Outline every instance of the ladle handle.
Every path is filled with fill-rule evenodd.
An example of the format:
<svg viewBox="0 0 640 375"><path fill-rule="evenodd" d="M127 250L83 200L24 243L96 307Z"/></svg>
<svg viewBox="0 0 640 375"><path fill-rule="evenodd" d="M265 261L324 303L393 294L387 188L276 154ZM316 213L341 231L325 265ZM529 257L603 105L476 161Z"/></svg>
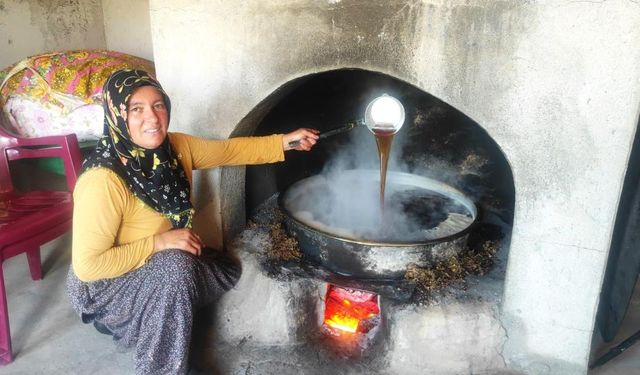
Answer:
<svg viewBox="0 0 640 375"><path fill-rule="evenodd" d="M342 126L320 133L318 139L319 140L332 136L350 131L351 130L360 125L364 125L364 120L356 120L358 121L353 121L346 124ZM294 148L300 144L300 140L297 140L289 142L289 147Z"/></svg>

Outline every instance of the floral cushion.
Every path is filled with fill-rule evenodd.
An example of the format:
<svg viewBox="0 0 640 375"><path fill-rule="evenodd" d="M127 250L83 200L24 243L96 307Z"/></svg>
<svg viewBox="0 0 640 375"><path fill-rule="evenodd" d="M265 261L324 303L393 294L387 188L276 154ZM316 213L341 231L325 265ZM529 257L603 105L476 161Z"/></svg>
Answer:
<svg viewBox="0 0 640 375"><path fill-rule="evenodd" d="M9 121L12 132L20 136L30 138L75 133L79 142L96 140L103 134L103 109L101 104L84 104L77 107L69 113L64 113L60 108L43 106L39 101L23 96L16 96L9 99L4 107L4 111Z"/></svg>
<svg viewBox="0 0 640 375"><path fill-rule="evenodd" d="M81 141L96 139L103 133L102 88L106 80L114 71L127 68L141 69L155 75L153 62L138 57L117 52L101 50L81 50L51 53L30 57L12 66L0 71L0 104L13 129L9 129L22 136L34 137L75 133Z"/></svg>

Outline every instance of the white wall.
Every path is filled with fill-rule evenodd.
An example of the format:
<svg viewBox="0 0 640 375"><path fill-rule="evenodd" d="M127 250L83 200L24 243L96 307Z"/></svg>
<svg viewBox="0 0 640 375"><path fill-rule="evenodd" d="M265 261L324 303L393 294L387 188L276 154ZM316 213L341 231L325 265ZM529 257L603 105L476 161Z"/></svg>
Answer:
<svg viewBox="0 0 640 375"><path fill-rule="evenodd" d="M102 0L102 6L104 17L104 27L106 39L106 47L107 49L126 53L148 59L153 61L153 52L150 25L149 12L149 4L148 0Z"/></svg>
<svg viewBox="0 0 640 375"><path fill-rule="evenodd" d="M509 338L503 354L511 366L532 374L586 374L594 319L621 187L636 126L640 100L640 8L636 2L524 2L472 0L468 1L376 1L250 0L242 2L197 2L186 0L150 0L152 32L158 76L173 99L172 128L209 137L227 137L249 112L279 87L297 77L320 71L349 67L378 71L400 78L449 103L483 126L505 153L514 174L516 205L502 316ZM226 191L216 171L195 180L196 206L207 219L209 234L220 238L226 214L219 196L238 194L242 186Z"/></svg>
<svg viewBox="0 0 640 375"><path fill-rule="evenodd" d="M0 70L29 56L55 51L82 49L108 49L126 53L153 60L153 52L149 19L149 5L147 0L0 0Z"/></svg>
<svg viewBox="0 0 640 375"><path fill-rule="evenodd" d="M0 70L29 56L54 51L90 48L106 48L101 0L0 0Z"/></svg>

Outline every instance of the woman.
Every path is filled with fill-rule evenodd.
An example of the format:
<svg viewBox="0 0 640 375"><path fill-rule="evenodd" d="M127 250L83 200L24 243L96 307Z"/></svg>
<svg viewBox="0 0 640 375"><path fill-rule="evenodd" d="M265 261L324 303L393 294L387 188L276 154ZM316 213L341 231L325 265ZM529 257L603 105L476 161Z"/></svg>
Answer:
<svg viewBox="0 0 640 375"><path fill-rule="evenodd" d="M137 70L120 70L110 76L104 87L105 128L95 152L86 161L74 192L72 267L68 276L68 292L73 306L85 323L93 322L100 332L111 334L120 345L126 348L135 347L136 374L178 374L187 372L194 311L211 302L234 285L240 274L240 266L221 254L207 248L191 227L194 210L190 200L192 170L227 165L269 163L283 160L290 141L301 140L295 149L310 150L317 140L317 130L299 129L289 134L225 140L207 140L167 131L170 114L170 101L158 82L145 72Z"/></svg>

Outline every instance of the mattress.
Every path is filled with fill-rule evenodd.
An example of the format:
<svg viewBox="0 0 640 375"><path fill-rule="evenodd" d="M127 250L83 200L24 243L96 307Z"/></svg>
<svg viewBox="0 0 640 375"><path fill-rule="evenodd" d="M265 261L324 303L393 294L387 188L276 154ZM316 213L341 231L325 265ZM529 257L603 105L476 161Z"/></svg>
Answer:
<svg viewBox="0 0 640 375"><path fill-rule="evenodd" d="M30 57L0 71L0 105L6 118L5 125L15 134L25 137L37 137L75 133L80 141L96 140L102 135L103 129L102 88L107 79L114 71L122 69L141 69L155 75L153 62L142 58L118 52L102 50L81 50L49 53Z"/></svg>

